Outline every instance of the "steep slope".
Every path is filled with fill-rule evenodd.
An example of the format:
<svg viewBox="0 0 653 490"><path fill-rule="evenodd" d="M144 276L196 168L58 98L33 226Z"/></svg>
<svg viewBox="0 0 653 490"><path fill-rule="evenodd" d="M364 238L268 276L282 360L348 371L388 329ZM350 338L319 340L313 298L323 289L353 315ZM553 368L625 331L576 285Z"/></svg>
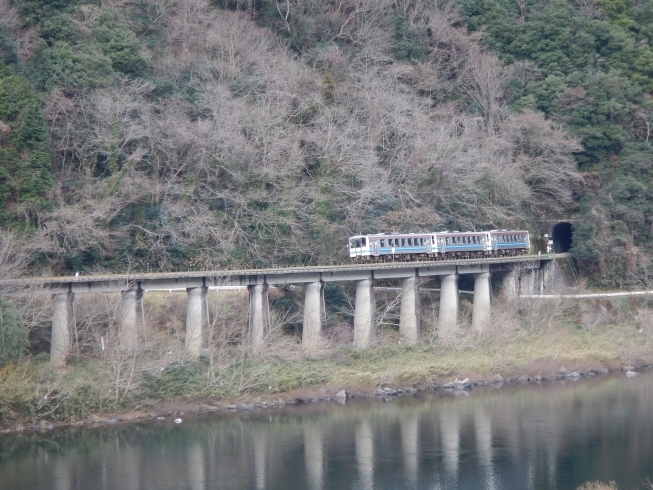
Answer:
<svg viewBox="0 0 653 490"><path fill-rule="evenodd" d="M482 49L476 38L468 35L453 5L437 5L429 1L263 2L210 4L202 0L165 0L149 2L110 2L100 7L91 4L18 0L14 8L5 1L3 8L15 22L6 29L18 55L12 69L29 81L42 102L50 134L54 185L47 199L52 205L39 209L29 250L55 269L80 270L174 267L205 267L228 264L313 263L344 259L348 234L381 230L411 231L452 228L533 226L535 214L570 207L580 180L571 153L582 151L578 143L532 108L512 104L515 69Z"/></svg>

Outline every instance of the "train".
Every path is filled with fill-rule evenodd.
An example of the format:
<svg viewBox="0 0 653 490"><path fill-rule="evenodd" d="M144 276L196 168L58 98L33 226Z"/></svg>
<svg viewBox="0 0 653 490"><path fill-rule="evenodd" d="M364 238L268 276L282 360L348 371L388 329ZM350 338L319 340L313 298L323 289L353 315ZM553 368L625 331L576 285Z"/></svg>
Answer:
<svg viewBox="0 0 653 490"><path fill-rule="evenodd" d="M362 235L350 237L348 245L350 258L355 262L413 261L424 260L437 260L453 258L475 258L523 255L529 253L531 244L529 232L525 230L492 230L488 231L468 232L449 231L430 233L412 233L408 234L390 233Z"/></svg>

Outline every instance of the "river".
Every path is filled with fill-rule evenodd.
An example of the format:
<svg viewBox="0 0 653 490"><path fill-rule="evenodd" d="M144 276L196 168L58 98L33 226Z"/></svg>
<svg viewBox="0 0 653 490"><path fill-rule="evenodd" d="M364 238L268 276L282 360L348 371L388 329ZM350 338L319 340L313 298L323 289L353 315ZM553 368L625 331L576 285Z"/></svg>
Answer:
<svg viewBox="0 0 653 490"><path fill-rule="evenodd" d="M182 424L174 424L171 419L90 428L80 427L0 436L0 488L15 490L117 490L295 489L572 489L589 480L615 480L622 490L641 489L647 476L653 480L653 369L637 377L627 378L623 373L584 379L478 388L468 392L428 392L409 397L354 399L342 404L332 401L237 413L225 412L184 417Z"/></svg>

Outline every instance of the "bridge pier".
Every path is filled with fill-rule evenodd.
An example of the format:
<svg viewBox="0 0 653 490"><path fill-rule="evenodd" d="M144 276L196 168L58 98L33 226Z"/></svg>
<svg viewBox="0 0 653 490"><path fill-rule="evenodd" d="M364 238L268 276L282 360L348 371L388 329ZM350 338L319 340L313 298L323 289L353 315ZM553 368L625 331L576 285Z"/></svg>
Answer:
<svg viewBox="0 0 653 490"><path fill-rule="evenodd" d="M302 342L303 347L308 348L317 346L322 338L326 321L324 306L324 282L320 280L315 282L306 283L305 290L304 319L303 323Z"/></svg>
<svg viewBox="0 0 653 490"><path fill-rule="evenodd" d="M521 295L534 295L535 279L535 275L533 270L529 269L525 269L521 271L520 283L521 289Z"/></svg>
<svg viewBox="0 0 653 490"><path fill-rule="evenodd" d="M373 283L371 279L356 280L356 296L354 318L354 343L355 347L363 349L370 347L374 344L376 337L374 322L374 315L376 307L374 294Z"/></svg>
<svg viewBox="0 0 653 490"><path fill-rule="evenodd" d="M202 350L205 345L206 332L208 325L208 306L206 301L207 287L192 287L186 289L187 293L186 327L185 336L185 348L187 353L197 358L202 354Z"/></svg>
<svg viewBox="0 0 653 490"><path fill-rule="evenodd" d="M50 363L54 366L61 367L65 366L67 357L71 351L72 345L72 330L74 293L61 293L53 295L52 329L51 336Z"/></svg>
<svg viewBox="0 0 653 490"><path fill-rule="evenodd" d="M455 333L459 320L459 308L458 273L454 273L440 276L441 286L439 316L439 333L445 335Z"/></svg>
<svg viewBox="0 0 653 490"><path fill-rule="evenodd" d="M491 310L491 302L490 271L474 274L475 279L472 318L472 328L480 331L489 319Z"/></svg>
<svg viewBox="0 0 653 490"><path fill-rule="evenodd" d="M421 331L421 307L417 276L402 279L402 293L400 311L400 318L399 333L407 343L414 344L419 342Z"/></svg>
<svg viewBox="0 0 653 490"><path fill-rule="evenodd" d="M136 349L138 341L138 323L137 308L142 311L142 292L139 288L138 290L133 289L124 291L122 295L120 311L120 319L119 342L120 347L123 351L132 352Z"/></svg>
<svg viewBox="0 0 653 490"><path fill-rule="evenodd" d="M266 338L269 332L270 324L268 294L268 284L248 285L249 295L249 315L250 345L251 351L255 353L259 352L264 346Z"/></svg>
<svg viewBox="0 0 653 490"><path fill-rule="evenodd" d="M519 294L519 278L518 271L513 270L507 272L504 277L502 283L502 290L503 294L506 299L510 300L518 298Z"/></svg>
<svg viewBox="0 0 653 490"><path fill-rule="evenodd" d="M543 294L545 290L549 293L555 289L555 268L556 264L554 260L548 260L542 262L542 266L540 270L541 277L541 281L540 294Z"/></svg>

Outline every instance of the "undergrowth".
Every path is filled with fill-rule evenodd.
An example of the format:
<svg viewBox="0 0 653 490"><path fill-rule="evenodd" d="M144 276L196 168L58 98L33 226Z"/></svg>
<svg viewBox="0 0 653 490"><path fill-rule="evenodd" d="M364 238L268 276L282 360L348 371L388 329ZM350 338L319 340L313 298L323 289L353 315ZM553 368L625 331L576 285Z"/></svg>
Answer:
<svg viewBox="0 0 653 490"><path fill-rule="evenodd" d="M246 395L275 395L314 387L325 386L336 391L342 388L370 390L380 386L403 386L441 382L471 375L488 377L495 374L510 376L550 374L563 366L573 370L576 364L599 364L631 357L645 357L650 352L641 346L641 336L634 328L607 326L588 330L568 327L517 336L511 340L495 339L447 345L425 344L415 346L403 345L379 345L373 349L362 351L347 347L333 347L320 353L305 354L286 359L264 353L257 357L243 356L239 345L219 353L220 359L178 360L156 370L142 370L129 389L116 397L115 369L108 360L84 360L73 362L63 369L54 370L42 359L31 358L8 366L0 373L0 426L35 423L40 420L65 421L80 419L101 411L118 412L133 410L147 404L168 400L187 400L200 401L233 399ZM229 355L231 362L224 362Z"/></svg>

